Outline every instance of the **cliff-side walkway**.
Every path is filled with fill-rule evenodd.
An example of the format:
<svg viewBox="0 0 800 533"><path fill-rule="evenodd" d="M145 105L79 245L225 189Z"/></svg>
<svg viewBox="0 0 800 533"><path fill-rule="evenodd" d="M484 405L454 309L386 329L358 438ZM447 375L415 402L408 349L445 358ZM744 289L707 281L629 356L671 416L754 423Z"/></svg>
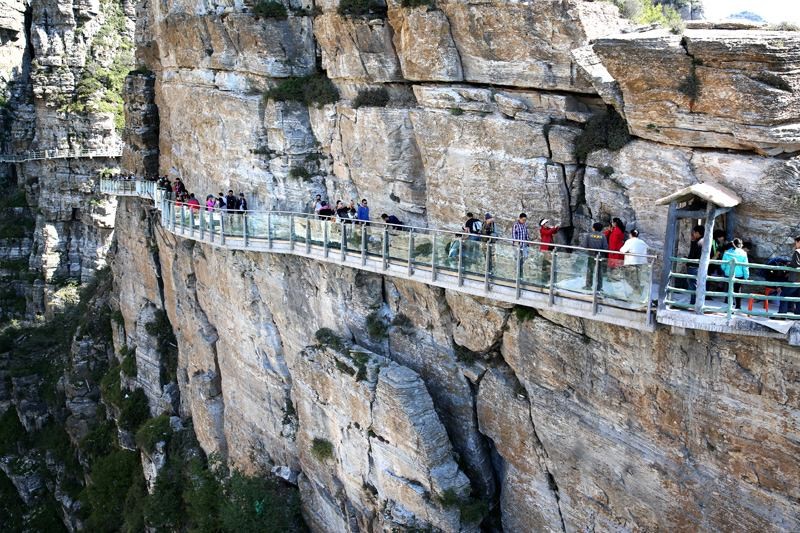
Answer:
<svg viewBox="0 0 800 533"><path fill-rule="evenodd" d="M122 153L121 147L113 147L108 149L94 150L51 149L41 150L27 151L15 154L0 153L0 163L21 163L33 161L55 159L78 159L83 158L87 159L100 158L116 158L121 157Z"/></svg>
<svg viewBox="0 0 800 533"><path fill-rule="evenodd" d="M153 182L134 180L101 180L101 193L122 196L133 196L153 200L161 215L161 226L174 235L222 248L255 252L288 254L413 281L508 303L555 311L573 316L649 331L654 330L652 279L655 256L638 256L645 264L633 266L609 265L608 253L562 245L544 244L533 241L521 243L500 237L474 240L456 232L404 226L400 228L377 222L362 224L323 219L313 214L278 211L250 211L239 213L203 208L194 208L168 200Z"/></svg>

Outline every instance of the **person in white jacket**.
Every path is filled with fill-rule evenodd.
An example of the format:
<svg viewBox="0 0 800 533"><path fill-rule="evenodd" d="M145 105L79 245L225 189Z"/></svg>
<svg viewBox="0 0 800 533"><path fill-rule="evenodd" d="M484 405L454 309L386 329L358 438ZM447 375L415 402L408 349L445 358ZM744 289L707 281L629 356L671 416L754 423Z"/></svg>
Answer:
<svg viewBox="0 0 800 533"><path fill-rule="evenodd" d="M646 255L648 250L648 246L643 240L639 238L639 233L636 229L630 231L630 238L625 241L619 252L626 254L624 258L625 278L628 283L636 294L640 294L642 290L642 284L641 275L643 270L642 265L646 265L648 262Z"/></svg>

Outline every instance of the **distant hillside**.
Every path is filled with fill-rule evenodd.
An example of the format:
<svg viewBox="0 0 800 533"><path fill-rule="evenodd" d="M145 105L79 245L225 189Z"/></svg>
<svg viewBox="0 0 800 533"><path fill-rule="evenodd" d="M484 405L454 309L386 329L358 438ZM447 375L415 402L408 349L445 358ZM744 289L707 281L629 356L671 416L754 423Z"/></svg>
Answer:
<svg viewBox="0 0 800 533"><path fill-rule="evenodd" d="M749 11L741 11L741 12L730 15L726 18L729 20L745 20L753 22L764 23L767 21L757 14Z"/></svg>

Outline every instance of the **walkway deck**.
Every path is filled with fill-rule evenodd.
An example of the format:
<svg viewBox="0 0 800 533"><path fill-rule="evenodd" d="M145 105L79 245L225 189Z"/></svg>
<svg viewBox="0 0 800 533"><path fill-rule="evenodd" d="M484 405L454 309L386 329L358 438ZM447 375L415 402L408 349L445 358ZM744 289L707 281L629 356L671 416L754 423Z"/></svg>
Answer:
<svg viewBox="0 0 800 533"><path fill-rule="evenodd" d="M622 267L606 274L606 258L595 259L584 249L556 244L550 252L540 250L540 243L531 242L522 248L509 239L497 238L489 245L484 241L461 241L455 232L407 227L395 228L379 223L364 225L322 220L314 215L305 213L249 211L245 214L190 209L165 199L152 181L101 180L101 193L152 199L160 212L162 227L174 235L225 249L287 254L418 282L459 292L519 305L551 310L569 315L647 331L654 331L652 296L652 268L654 257L648 255L646 264L634 269ZM588 277L589 289L584 288Z"/></svg>
<svg viewBox="0 0 800 533"><path fill-rule="evenodd" d="M17 154L0 154L0 163L21 163L40 160L59 159L75 159L86 158L90 159L99 158L119 158L122 154L122 147L114 147L106 150L70 150L56 149L28 151Z"/></svg>

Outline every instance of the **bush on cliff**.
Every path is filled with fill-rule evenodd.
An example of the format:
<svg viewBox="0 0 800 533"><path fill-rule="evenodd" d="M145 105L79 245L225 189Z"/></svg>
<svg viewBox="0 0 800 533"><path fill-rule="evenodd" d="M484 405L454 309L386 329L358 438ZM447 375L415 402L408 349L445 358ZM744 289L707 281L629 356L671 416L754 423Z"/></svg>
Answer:
<svg viewBox="0 0 800 533"><path fill-rule="evenodd" d="M306 105L313 105L317 107L327 104L335 103L339 98L339 94L334 84L323 74L313 74L308 76L287 78L274 87L266 91L264 95L265 100L301 102Z"/></svg>
<svg viewBox="0 0 800 533"><path fill-rule="evenodd" d="M401 0L401 6L407 8L411 8L425 6L434 6L434 0Z"/></svg>
<svg viewBox="0 0 800 533"><path fill-rule="evenodd" d="M286 7L280 2L269 0L258 0L254 5L253 12L256 18L265 18L286 19L288 15Z"/></svg>
<svg viewBox="0 0 800 533"><path fill-rule="evenodd" d="M618 7L622 16L629 19L639 25L658 24L668 29L673 33L680 34L685 30L685 24L680 15L674 7L667 5L658 5L652 0L605 0L612 3Z"/></svg>
<svg viewBox="0 0 800 533"><path fill-rule="evenodd" d="M147 421L140 427L135 436L135 441L137 445L148 454L152 454L156 450L156 445L160 442L168 442L171 435L170 416L167 414L163 414Z"/></svg>
<svg viewBox="0 0 800 533"><path fill-rule="evenodd" d="M337 9L338 14L344 17L383 17L386 13L386 7L375 0L341 0Z"/></svg>
<svg viewBox="0 0 800 533"><path fill-rule="evenodd" d="M584 129L575 141L575 155L579 161L585 162L588 155L595 150L606 149L614 151L619 150L628 143L631 139L627 124L623 118L613 108L609 108L605 112L592 116L586 124Z"/></svg>
<svg viewBox="0 0 800 533"><path fill-rule="evenodd" d="M371 89L361 89L358 93L352 104L352 108L367 107L384 107L390 102L390 97L387 89L382 87L381 88Z"/></svg>

